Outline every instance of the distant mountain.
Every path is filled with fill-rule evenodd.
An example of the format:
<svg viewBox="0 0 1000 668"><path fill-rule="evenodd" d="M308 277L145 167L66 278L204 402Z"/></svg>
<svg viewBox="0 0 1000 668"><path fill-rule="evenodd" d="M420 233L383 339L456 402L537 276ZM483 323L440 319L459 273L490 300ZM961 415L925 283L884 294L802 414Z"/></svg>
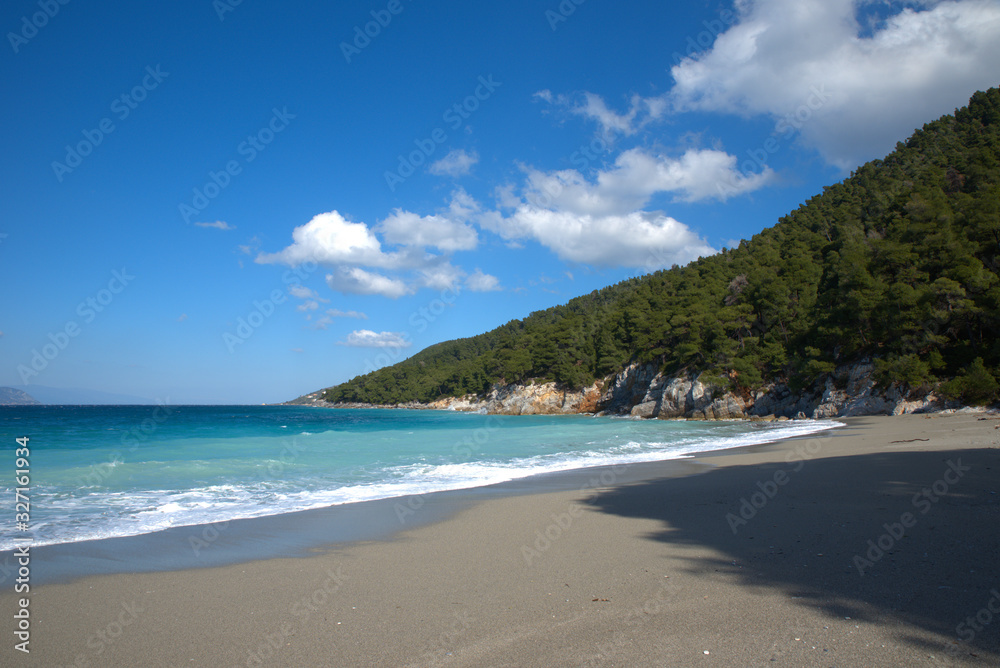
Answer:
<svg viewBox="0 0 1000 668"><path fill-rule="evenodd" d="M871 360L878 386L930 390L976 405L1000 400L1000 89L973 94L969 105L922 127L884 159L867 163L738 247L674 268L619 283L473 337L436 344L406 360L322 391L322 400L335 403L391 404L472 395L485 396L498 386L551 381L568 391L599 381L606 385L637 362L669 375L705 374L714 384L750 401L761 388L784 382L793 394L829 383L832 393L848 383L847 366Z"/></svg>
<svg viewBox="0 0 1000 668"><path fill-rule="evenodd" d="M151 405L156 403L153 399L131 395L111 393L89 389L73 388L57 388L31 384L31 385L8 389L29 393L41 403L52 405Z"/></svg>
<svg viewBox="0 0 1000 668"><path fill-rule="evenodd" d="M32 396L21 390L9 387L0 387L0 405L13 406L40 405L42 404Z"/></svg>

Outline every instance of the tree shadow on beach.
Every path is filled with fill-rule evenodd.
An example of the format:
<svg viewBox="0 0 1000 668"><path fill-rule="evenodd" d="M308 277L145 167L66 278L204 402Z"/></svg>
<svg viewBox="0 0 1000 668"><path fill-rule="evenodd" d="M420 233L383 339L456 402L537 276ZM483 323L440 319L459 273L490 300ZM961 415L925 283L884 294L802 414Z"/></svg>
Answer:
<svg viewBox="0 0 1000 668"><path fill-rule="evenodd" d="M801 604L818 607L833 617L871 620L886 615L962 643L951 652L1000 651L1000 574L997 567L1000 562L1000 449L983 448L940 452L904 452L821 458L796 458L784 463L731 466L684 478L659 479L626 485L594 495L588 503L596 509L621 516L660 520L664 528L648 535L651 540L711 548L726 556L711 560L690 560L688 569L692 574L730 573L741 586L778 588ZM903 639L939 655L944 648L915 635ZM958 626L971 617L979 629Z"/></svg>

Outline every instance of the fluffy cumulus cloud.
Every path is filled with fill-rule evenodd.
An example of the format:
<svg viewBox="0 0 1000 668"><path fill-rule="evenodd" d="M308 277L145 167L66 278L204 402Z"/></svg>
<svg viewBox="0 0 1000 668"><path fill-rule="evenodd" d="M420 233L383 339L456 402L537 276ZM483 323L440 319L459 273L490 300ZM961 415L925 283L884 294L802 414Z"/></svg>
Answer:
<svg viewBox="0 0 1000 668"><path fill-rule="evenodd" d="M315 296L315 292L309 288L298 284L294 284L289 287L289 293L293 296L302 299L308 299Z"/></svg>
<svg viewBox="0 0 1000 668"><path fill-rule="evenodd" d="M262 253L257 256L256 263L279 263L295 266L309 262L332 265L345 264L358 264L370 266L385 266L392 263L393 257L384 253L376 236L365 224L347 221L337 210L315 216L306 224L295 228L292 234L293 244L276 253Z"/></svg>
<svg viewBox="0 0 1000 668"><path fill-rule="evenodd" d="M500 285L499 279L495 276L484 273L478 266L473 273L466 278L466 286L470 291L477 292L482 292L499 291L503 289Z"/></svg>
<svg viewBox="0 0 1000 668"><path fill-rule="evenodd" d="M649 123L673 114L695 111L772 117L778 133L817 150L829 162L845 170L885 154L922 124L965 104L973 92L997 85L996 72L1000 70L1000 4L993 0L918 0L891 4L878 0L737 0L735 11L726 10L703 24L706 29L692 36L675 55L670 71L675 83L665 95L649 98L632 95L622 112L613 110L601 96L586 92L575 96L555 95L546 89L535 96L596 123L605 137L633 135Z"/></svg>
<svg viewBox="0 0 1000 668"><path fill-rule="evenodd" d="M472 250L477 246L478 238L476 230L461 221L452 219L445 215L420 216L414 213L397 209L376 227L388 243L410 246L435 247L444 252Z"/></svg>
<svg viewBox="0 0 1000 668"><path fill-rule="evenodd" d="M374 272L367 271L359 267L339 267L336 272L326 275L326 281L328 286L335 291L347 294L370 295L380 295L394 299L412 293L415 289L402 280Z"/></svg>
<svg viewBox="0 0 1000 668"><path fill-rule="evenodd" d="M469 174L471 169L479 160L479 156L474 150L471 154L462 149L453 149L449 153L439 160L433 163L429 166L428 171L433 174L443 176L459 177Z"/></svg>
<svg viewBox="0 0 1000 668"><path fill-rule="evenodd" d="M770 169L757 173L743 173L739 171L736 157L722 151L705 149L690 149L678 158L655 154L637 148L620 153L611 169L599 171L593 183L576 170L563 170L546 173L528 169L525 192L526 199L544 208L555 208L574 213L599 216L631 213L643 208L655 194L671 193L677 200L692 202L714 198L724 200L733 195L750 192L765 186L774 176Z"/></svg>
<svg viewBox="0 0 1000 668"><path fill-rule="evenodd" d="M417 270L418 278L417 283L419 287L425 287L437 290L444 290L453 288L466 273L446 260L441 260Z"/></svg>
<svg viewBox="0 0 1000 668"><path fill-rule="evenodd" d="M497 233L510 238L524 237L534 239L554 252L562 259L574 262L602 266L621 266L653 269L686 262L698 257L713 254L717 252L685 225L662 213L637 211L626 214L596 215L571 213L567 211L541 208L525 203L498 226Z"/></svg>
<svg viewBox="0 0 1000 668"><path fill-rule="evenodd" d="M660 211L650 211L645 208L656 194L665 193L686 202L725 198L760 188L774 178L770 169L753 175L738 172L736 158L722 151L690 149L678 158L652 153L642 149L631 149L620 154L612 166L588 178L576 170L542 171L526 168L523 186L499 188L495 196L501 210L487 213L472 207L480 225L509 241L532 239L550 249L564 260L602 266L624 266L651 269L684 262L717 252L686 225Z"/></svg>
<svg viewBox="0 0 1000 668"><path fill-rule="evenodd" d="M398 209L372 228L361 222L351 222L335 211L317 216L292 232L293 244L278 253L259 253L257 262L295 265L313 261L333 269L326 276L327 287L340 293L401 298L422 288L451 289L462 283L472 291L487 292L501 289L499 279L478 269L471 275L450 261L453 253L475 250L480 243L478 228L497 234L513 248L523 240L535 240L566 261L603 266L623 266L650 269L682 263L716 251L686 225L660 211L649 211L648 206L654 197L663 193L678 201L722 200L764 187L775 175L768 169L755 173L739 172L736 157L714 149L690 149L677 157L636 148L621 152L611 166L587 176L575 170L543 171L523 166L523 182L497 189L494 208L483 206L460 188L454 192L448 205L435 214L423 215ZM308 288L297 287L292 294L304 300L298 307L300 311L317 311L322 299Z"/></svg>
<svg viewBox="0 0 1000 668"><path fill-rule="evenodd" d="M293 230L291 245L278 252L257 254L256 262L263 264L285 264L293 267L313 263L333 269L325 278L330 289L347 294L378 295L395 298L410 294L423 287L438 289L454 288L466 274L461 268L450 264L451 253L476 249L479 241L476 229L464 221L473 211L470 206L476 204L461 190L455 193L448 207L436 214L424 216L398 209L373 228L362 222L349 221L337 211L320 214ZM290 288L291 294L306 301L298 306L300 311L316 311L325 300L309 288L299 285Z"/></svg>
<svg viewBox="0 0 1000 668"><path fill-rule="evenodd" d="M861 0L758 0L737 3L741 10L737 21L717 37L709 50L682 60L670 70L676 82L668 97L673 111L701 110L746 115L764 114L773 117L781 130L798 130L802 142L819 150L828 161L845 169L886 153L923 123L963 105L974 91L996 85L996 74L1000 69L1000 3L989 0L928 1L912 2L890 16L878 16L878 3Z"/></svg>
<svg viewBox="0 0 1000 668"><path fill-rule="evenodd" d="M347 335L344 341L338 343L342 345L356 347L383 348L408 348L412 344L407 338L405 333L391 332L385 331L377 333L371 330L356 330Z"/></svg>

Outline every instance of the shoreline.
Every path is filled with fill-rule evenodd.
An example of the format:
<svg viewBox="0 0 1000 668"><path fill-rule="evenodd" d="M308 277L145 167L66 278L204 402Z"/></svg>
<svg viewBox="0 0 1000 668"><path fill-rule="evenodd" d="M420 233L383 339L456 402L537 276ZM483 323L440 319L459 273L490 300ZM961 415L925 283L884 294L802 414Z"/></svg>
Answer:
<svg viewBox="0 0 1000 668"><path fill-rule="evenodd" d="M931 415L840 419L847 427L766 444L705 453L690 459L634 465L634 475L607 470L596 487L581 479L579 488L479 496L457 507L443 494L415 515L450 506L444 516L381 539L352 541L313 554L189 570L95 576L32 588L32 647L47 665L375 665L687 665L697 661L720 665L985 665L1000 660L1000 614L977 632L959 625L989 606L992 588L1000 588L995 570L1000 534L1000 420L980 414ZM908 524L906 512L916 519L896 540L881 527ZM14 613L14 593L6 586L0 595L1 608ZM880 555L867 553L869 540L893 543ZM664 464L683 464L688 470L672 477ZM918 496L924 487L939 492L933 499Z"/></svg>
<svg viewBox="0 0 1000 668"><path fill-rule="evenodd" d="M223 566L265 559L299 557L357 542L392 539L398 533L443 520L480 501L511 496L577 490L586 485L628 483L652 477L693 475L708 469L708 465L697 460L710 455L766 447L780 441L802 438L843 429L842 422L836 426L825 426L807 434L778 435L758 443L684 454L668 459L617 463L532 474L497 483L337 504L330 506L172 527L144 533L32 546L36 584L65 583L87 576L143 572L148 573ZM0 586L15 562L12 550L0 551ZM838 423L834 420L816 421L807 422Z"/></svg>

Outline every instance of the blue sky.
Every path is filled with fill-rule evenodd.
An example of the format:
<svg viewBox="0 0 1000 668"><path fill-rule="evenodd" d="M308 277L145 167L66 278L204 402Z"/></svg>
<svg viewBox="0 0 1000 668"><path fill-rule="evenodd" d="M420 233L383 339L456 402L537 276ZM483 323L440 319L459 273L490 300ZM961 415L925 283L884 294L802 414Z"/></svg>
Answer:
<svg viewBox="0 0 1000 668"><path fill-rule="evenodd" d="M999 84L1000 8L996 2L852 2L848 0L774 0L674 3L591 0L472 2L207 0L145 3L11 0L0 9L0 73L4 88L0 184L5 210L0 225L0 385L86 388L178 403L252 403L284 401L411 355L434 342L472 335L620 280L715 252L758 232L865 161L883 156L915 128L965 103L974 91Z"/></svg>

